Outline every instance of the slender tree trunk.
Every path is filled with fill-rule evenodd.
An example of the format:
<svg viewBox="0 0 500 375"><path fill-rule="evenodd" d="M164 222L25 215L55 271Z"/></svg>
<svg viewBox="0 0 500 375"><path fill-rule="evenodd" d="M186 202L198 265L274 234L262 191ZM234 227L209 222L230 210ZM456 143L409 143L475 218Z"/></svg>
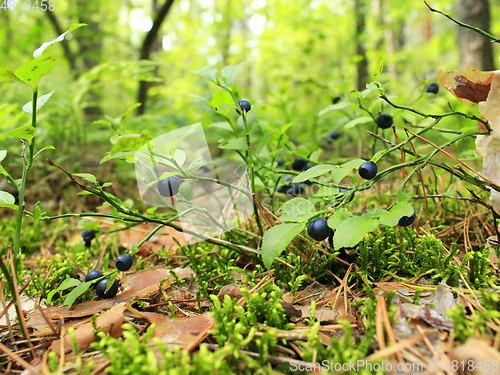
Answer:
<svg viewBox="0 0 500 375"><path fill-rule="evenodd" d="M162 7L160 8L158 12L151 28L148 32L143 42L142 47L140 53L140 60L149 60L158 36L159 30L170 10L174 0L166 0ZM139 86L137 98L137 102L143 104L137 108L137 114L140 115L144 114L146 109L147 93L150 86L148 82L144 81L140 81Z"/></svg>
<svg viewBox="0 0 500 375"><path fill-rule="evenodd" d="M495 70L492 47L490 39L472 30L459 27L458 35L459 41L461 67L471 66L481 70ZM463 22L482 29L490 33L490 9L488 0L457 0L457 19Z"/></svg>
<svg viewBox="0 0 500 375"><path fill-rule="evenodd" d="M232 25L231 10L232 0L227 0L226 5L225 14L223 19L226 24L225 34L222 43L222 60L223 66L228 66L229 51L231 36Z"/></svg>
<svg viewBox="0 0 500 375"><path fill-rule="evenodd" d="M368 61L366 55L366 50L364 46L364 39L366 19L366 7L365 0L355 0L355 8L356 30L355 36L356 44L356 53L360 59L357 63L357 90L364 90L368 81Z"/></svg>

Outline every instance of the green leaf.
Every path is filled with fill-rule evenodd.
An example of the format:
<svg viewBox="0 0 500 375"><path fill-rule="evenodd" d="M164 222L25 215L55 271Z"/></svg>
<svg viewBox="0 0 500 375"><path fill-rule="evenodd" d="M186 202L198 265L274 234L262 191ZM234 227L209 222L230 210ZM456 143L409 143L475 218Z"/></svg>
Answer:
<svg viewBox="0 0 500 375"><path fill-rule="evenodd" d="M11 71L6 69L0 69L0 82L12 81L15 80L16 76L15 76L14 72Z"/></svg>
<svg viewBox="0 0 500 375"><path fill-rule="evenodd" d="M24 64L20 67L15 70L15 75L20 79L33 87L37 87L38 83L42 76L43 76L51 70L55 63L56 59L51 57L43 57L41 56Z"/></svg>
<svg viewBox="0 0 500 375"><path fill-rule="evenodd" d="M218 70L212 66L208 65L204 67L197 70L191 71L190 72L201 77L213 82L215 82L217 75Z"/></svg>
<svg viewBox="0 0 500 375"><path fill-rule="evenodd" d="M344 207L337 210L336 210L334 214L328 218L328 226L333 229L338 229L339 226L346 220L354 216L353 215L353 214Z"/></svg>
<svg viewBox="0 0 500 375"><path fill-rule="evenodd" d="M46 146L41 149L34 155L33 159L36 159L38 155L42 153L42 152L46 150L50 150L54 149L55 151L55 147L51 145L48 145Z"/></svg>
<svg viewBox="0 0 500 375"><path fill-rule="evenodd" d="M210 106L216 110L225 110L231 108L235 108L234 101L231 95L226 91L217 91L212 94L212 98L210 102Z"/></svg>
<svg viewBox="0 0 500 375"><path fill-rule="evenodd" d="M112 186L112 183L111 182L107 182L105 183L100 187L103 188L107 187Z"/></svg>
<svg viewBox="0 0 500 375"><path fill-rule="evenodd" d="M382 60L378 65L374 73L374 78L376 81L381 74L383 70L384 66L384 60Z"/></svg>
<svg viewBox="0 0 500 375"><path fill-rule="evenodd" d="M183 95L188 96L204 102L208 104L210 104L208 99L204 97L198 95L192 94L185 94Z"/></svg>
<svg viewBox="0 0 500 375"><path fill-rule="evenodd" d="M107 154L100 162L100 164L101 164L110 160L117 159L126 158L130 158L136 155L136 151L129 151L125 152L119 152L111 154L112 153Z"/></svg>
<svg viewBox="0 0 500 375"><path fill-rule="evenodd" d="M80 24L72 24L68 30L60 35L55 39L49 42L46 42L42 44L39 48L34 51L33 56L35 59L41 56L45 49L54 44L58 42L60 42L64 40L65 35L83 26L87 25L83 23L78 23Z"/></svg>
<svg viewBox="0 0 500 375"><path fill-rule="evenodd" d="M186 153L180 149L176 149L174 153L174 158L181 169L186 159Z"/></svg>
<svg viewBox="0 0 500 375"><path fill-rule="evenodd" d="M7 151L5 150L0 150L0 162L4 160L7 154Z"/></svg>
<svg viewBox="0 0 500 375"><path fill-rule="evenodd" d="M11 194L5 191L0 191L0 203L4 204L8 204L11 205L15 203L15 197Z"/></svg>
<svg viewBox="0 0 500 375"><path fill-rule="evenodd" d="M29 124L15 129L6 133L0 135L0 137L3 137L12 136L30 141L35 137L37 133L37 129L33 127Z"/></svg>
<svg viewBox="0 0 500 375"><path fill-rule="evenodd" d="M271 228L264 234L262 246L262 258L265 266L270 269L275 258L279 256L290 243L305 227L305 223L298 223L294 224L290 223L277 225Z"/></svg>
<svg viewBox="0 0 500 375"><path fill-rule="evenodd" d="M36 109L37 113L40 108L41 108L46 104L55 90L53 90L53 91L47 94L41 96L37 98ZM32 114L33 101L29 101L29 102L25 104L22 108L23 111L27 113Z"/></svg>
<svg viewBox="0 0 500 375"><path fill-rule="evenodd" d="M410 203L405 201L398 201L389 211L385 211L385 213L380 216L380 223L386 225L393 227L393 226L397 225L400 219L405 216L409 217L413 215L414 209Z"/></svg>
<svg viewBox="0 0 500 375"><path fill-rule="evenodd" d="M195 183L195 181L193 180L185 180L187 181L183 181L179 188L179 195L183 198L188 201L191 201L193 196L193 191Z"/></svg>
<svg viewBox="0 0 500 375"><path fill-rule="evenodd" d="M335 250L345 247L355 247L360 242L361 242L368 233L377 229L378 227L378 220L370 218L364 215L362 216L354 216L343 221L336 230L333 238L333 242Z"/></svg>
<svg viewBox="0 0 500 375"><path fill-rule="evenodd" d="M36 223L40 220L41 214L41 208L40 206L41 204L39 200L34 206L33 211L33 218L35 223Z"/></svg>
<svg viewBox="0 0 500 375"><path fill-rule="evenodd" d="M296 177L293 182L295 183L302 182L329 172L335 169L336 167L335 165L321 164L323 165L318 165L311 168L303 172Z"/></svg>
<svg viewBox="0 0 500 375"><path fill-rule="evenodd" d="M107 281L106 286L105 292L106 294L113 285L118 275L118 273L114 273L109 276L109 281Z"/></svg>
<svg viewBox="0 0 500 375"><path fill-rule="evenodd" d="M188 168L188 172L191 173L195 172L196 171L204 165L206 164L203 159L204 158L200 157L191 162Z"/></svg>
<svg viewBox="0 0 500 375"><path fill-rule="evenodd" d="M109 267L109 253L106 253L104 257L103 258L103 264L102 268L103 272L107 272Z"/></svg>
<svg viewBox="0 0 500 375"><path fill-rule="evenodd" d="M76 287L67 295L63 304L63 305L67 305L67 309L69 310L78 297L79 297L86 292L91 287L92 283L90 282L86 282L81 284Z"/></svg>
<svg viewBox="0 0 500 375"><path fill-rule="evenodd" d="M255 121L257 117L259 110L256 108L255 108L248 112L246 116L248 128L251 128Z"/></svg>
<svg viewBox="0 0 500 375"><path fill-rule="evenodd" d="M240 137L242 138L232 139L228 141L224 144L219 146L219 148L224 149L232 149L243 150L247 149L247 142L245 137Z"/></svg>
<svg viewBox="0 0 500 375"><path fill-rule="evenodd" d="M414 191L411 187L407 186L406 187L402 189L399 193L397 197L397 202L409 202L412 198L414 195ZM413 213L414 212L410 213L413 214Z"/></svg>
<svg viewBox="0 0 500 375"><path fill-rule="evenodd" d="M230 65L225 67L221 72L222 77L226 85L229 86L231 85L240 73L243 68L244 64L245 63L241 63L237 65Z"/></svg>
<svg viewBox="0 0 500 375"><path fill-rule="evenodd" d="M209 125L209 128L213 127L214 128L222 129L223 130L232 131L232 128L230 124L226 122L216 122Z"/></svg>
<svg viewBox="0 0 500 375"><path fill-rule="evenodd" d="M351 105L351 103L347 102L341 102L331 105L329 105L324 108L320 111L318 116L321 116L329 112L334 110L343 109Z"/></svg>
<svg viewBox="0 0 500 375"><path fill-rule="evenodd" d="M264 136L262 136L257 147L256 152L258 154L260 154L264 147L266 146L270 139L274 134L277 130L278 129L275 129L269 132L266 132Z"/></svg>
<svg viewBox="0 0 500 375"><path fill-rule="evenodd" d="M312 216L316 214L315 206L309 201L303 198L295 198L288 201L281 206L280 210L282 214L279 219L285 222L295 222L304 221L308 219Z"/></svg>
<svg viewBox="0 0 500 375"><path fill-rule="evenodd" d="M97 185L98 185L97 179L96 178L93 174L83 173L73 173L72 176L74 176L82 178L87 181L91 182Z"/></svg>
<svg viewBox="0 0 500 375"><path fill-rule="evenodd" d="M364 117L359 117L354 119L350 121L346 124L344 126L345 129L349 129L354 127L359 124L362 124L367 123L374 120L373 119L373 118L369 116L362 116Z"/></svg>

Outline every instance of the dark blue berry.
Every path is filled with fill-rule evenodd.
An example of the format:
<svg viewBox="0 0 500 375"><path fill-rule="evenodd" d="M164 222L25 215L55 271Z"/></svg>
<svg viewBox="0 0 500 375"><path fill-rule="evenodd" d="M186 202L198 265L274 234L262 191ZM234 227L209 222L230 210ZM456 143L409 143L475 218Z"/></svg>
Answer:
<svg viewBox="0 0 500 375"><path fill-rule="evenodd" d="M96 230L84 230L81 234L82 237L84 241L90 241L95 238Z"/></svg>
<svg viewBox="0 0 500 375"><path fill-rule="evenodd" d="M294 161L291 166L293 170L297 171L301 171L307 164L307 162L305 159L298 157L294 160Z"/></svg>
<svg viewBox="0 0 500 375"><path fill-rule="evenodd" d="M238 104L243 111L245 112L249 112L251 108L251 106L249 102L247 100L243 99L239 101L238 100ZM236 110L238 114L240 114L242 113L238 110Z"/></svg>
<svg viewBox="0 0 500 375"><path fill-rule="evenodd" d="M278 159L277 161L277 165L280 167L284 165L284 159Z"/></svg>
<svg viewBox="0 0 500 375"><path fill-rule="evenodd" d="M332 100L332 104L334 104L338 103L341 99L338 95L336 98L335 96Z"/></svg>
<svg viewBox="0 0 500 375"><path fill-rule="evenodd" d="M131 255L127 253L128 254L122 254L117 257L115 261L115 266L118 270L122 271L126 271L130 269L131 268L133 263L133 259Z"/></svg>
<svg viewBox="0 0 500 375"><path fill-rule="evenodd" d="M376 176L377 172L377 166L374 162L370 161L366 161L360 166L359 170L359 174L362 178L366 180L370 180L372 179Z"/></svg>
<svg viewBox="0 0 500 375"><path fill-rule="evenodd" d="M413 224L416 218L416 213L415 210L412 216L404 216L399 220L398 225L404 227L409 226Z"/></svg>
<svg viewBox="0 0 500 375"><path fill-rule="evenodd" d="M276 192L284 194L286 194L288 190L289 190L291 186L289 185L286 185L282 186L278 186L276 190Z"/></svg>
<svg viewBox="0 0 500 375"><path fill-rule="evenodd" d="M338 139L339 138L341 134L337 131L335 130L331 132L330 137L331 138L334 140Z"/></svg>
<svg viewBox="0 0 500 375"><path fill-rule="evenodd" d="M292 180L293 179L289 176L285 176L284 175L283 180L287 182L291 182Z"/></svg>
<svg viewBox="0 0 500 375"><path fill-rule="evenodd" d="M436 83L430 83L426 89L426 92L430 93L437 94L439 90L439 85Z"/></svg>
<svg viewBox="0 0 500 375"><path fill-rule="evenodd" d="M376 122L379 128L385 129L390 128L393 124L393 117L389 114L385 113L381 113L377 118Z"/></svg>
<svg viewBox="0 0 500 375"><path fill-rule="evenodd" d="M118 291L119 285L117 280L115 279L114 283L113 284L107 292L105 292L108 284L109 278L105 278L103 279L97 283L96 290L97 295L101 298L105 298L107 299L115 297Z"/></svg>
<svg viewBox="0 0 500 375"><path fill-rule="evenodd" d="M287 195L292 196L296 196L302 194L304 191L303 185L300 183L294 183L294 184L289 186L287 191L286 192Z"/></svg>
<svg viewBox="0 0 500 375"><path fill-rule="evenodd" d="M103 276L103 274L101 271L97 270L92 270L87 274L85 278L85 282L87 282L95 280ZM93 284L93 286L94 288L96 284Z"/></svg>
<svg viewBox="0 0 500 375"><path fill-rule="evenodd" d="M323 218L320 218L313 220L308 226L307 230L307 234L314 239L318 241L322 241L328 238L328 237L330 233L330 228L329 228L327 223L327 219Z"/></svg>
<svg viewBox="0 0 500 375"><path fill-rule="evenodd" d="M351 190L349 189L339 188L340 193L349 194L349 193ZM349 203L353 200L354 196L354 193L353 193L347 202L348 203Z"/></svg>
<svg viewBox="0 0 500 375"><path fill-rule="evenodd" d="M158 190L161 196L165 197L169 197L173 196L177 194L179 190L179 186L181 185L182 181L176 176L172 176L161 180L157 183Z"/></svg>

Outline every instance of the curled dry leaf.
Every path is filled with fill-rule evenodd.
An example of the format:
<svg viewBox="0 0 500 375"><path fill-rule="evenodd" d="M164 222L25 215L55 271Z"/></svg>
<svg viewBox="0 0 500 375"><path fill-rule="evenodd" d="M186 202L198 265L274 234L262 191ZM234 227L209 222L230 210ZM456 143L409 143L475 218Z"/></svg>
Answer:
<svg viewBox="0 0 500 375"><path fill-rule="evenodd" d="M122 302L100 315L96 320L96 326L98 327L98 331L108 333L113 337L119 337L122 333L122 326L124 322L123 313L125 309L125 303ZM75 336L80 349L87 349L94 340L95 336L94 333L94 329L91 322L90 322L78 327L75 331ZM72 345L71 340L68 334L63 337L65 350L71 349ZM60 340L52 341L51 350L57 353L59 352L61 344Z"/></svg>
<svg viewBox="0 0 500 375"><path fill-rule="evenodd" d="M450 351L450 358L457 361L460 363L474 363L473 370L467 372L467 374L476 375L491 375L500 373L498 365L500 364L500 353L485 341L477 338L470 338L462 345L457 347ZM496 362L497 366L492 366ZM486 364L490 364L487 367Z"/></svg>
<svg viewBox="0 0 500 375"><path fill-rule="evenodd" d="M150 292L152 296L158 293L159 285L164 279L168 279L162 286L163 290L167 289L170 285L170 271L166 269L154 269L141 272L134 275L124 282L124 291L111 299L89 301L76 305L69 311L62 307L50 307L43 310L46 317L52 320L57 320L61 318L70 319L90 316L103 310L108 309L123 302L129 302L136 296L143 298L147 297ZM34 313L29 315L27 323L28 327L32 327L37 335L46 335L52 333L42 316L40 311L36 310ZM180 280L186 277L191 273L186 272L178 274Z"/></svg>
<svg viewBox="0 0 500 375"><path fill-rule="evenodd" d="M185 318L178 318L172 319L167 316L160 314L148 312L142 312L135 309L129 305L127 308L127 316L139 319L147 320L149 323L157 325L156 326L152 337L158 337L161 341L169 346L180 346L181 349L188 347L192 343L196 341L198 335L215 324L215 320L208 314L193 316Z"/></svg>
<svg viewBox="0 0 500 375"><path fill-rule="evenodd" d="M493 76L493 72L483 72L471 67L468 67L461 71L457 71L449 70L444 73L441 69L438 73L438 82L456 97L466 104L478 103L486 100L489 93Z"/></svg>

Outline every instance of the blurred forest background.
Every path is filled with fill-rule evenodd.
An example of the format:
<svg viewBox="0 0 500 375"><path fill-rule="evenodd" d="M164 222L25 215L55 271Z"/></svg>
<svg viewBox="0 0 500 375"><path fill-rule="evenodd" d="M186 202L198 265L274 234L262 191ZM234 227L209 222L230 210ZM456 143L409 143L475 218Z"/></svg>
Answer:
<svg viewBox="0 0 500 375"><path fill-rule="evenodd" d="M299 149L313 150L324 144L324 137L336 128L344 134L343 148L336 156L359 152L371 158L370 150L360 150L358 139L361 133L357 128L344 130L343 125L359 114L359 110L335 112L319 117L318 112L337 98L354 101L348 92L364 89L380 62L384 59L384 71L378 80L383 83L390 82L390 93L399 104L413 105L418 99L420 108L427 112L448 111L448 101L453 102L454 109L476 113L477 109L463 105L442 89L436 98L425 94L425 87L436 80L436 71L461 68L469 65L486 70L498 68L498 45L472 31L463 29L441 15L431 12L423 1L375 0L197 0L136 0L82 1L53 0L55 11L0 10L0 68L13 70L31 58L33 50L65 31L74 23L83 22L89 26L77 30L62 43L52 47L48 54L58 59L57 65L39 84L41 95L56 89L49 103L39 113L38 145L53 144L56 149L48 157L65 165L71 162L71 172L88 171L89 167L105 170L107 164L99 165L99 161L110 148L110 137L117 134L110 127L96 120L119 117L136 102L144 103L127 118L122 131L126 133L148 132L154 137L176 128L201 121L205 128L223 118L210 107L216 87L188 72L210 64L220 69L229 64L246 63L236 83L237 96L248 99L252 104L266 104L259 112L259 126L252 130L257 139L268 130L293 121L290 136ZM500 15L500 2L483 0L430 0L429 5L446 13L461 21L475 25L500 36L500 23L491 23ZM30 116L19 109L31 99L29 87L21 82L1 82L0 87L0 129L1 133L30 122ZM20 165L18 143L12 138L0 138L1 147L10 150L6 162ZM134 185L132 164L118 163L125 173ZM213 128L207 133L213 142L217 142L221 129ZM42 173L58 173L39 160ZM59 183L54 182L52 194L57 194ZM475 124L468 122L461 125L474 128Z"/></svg>

